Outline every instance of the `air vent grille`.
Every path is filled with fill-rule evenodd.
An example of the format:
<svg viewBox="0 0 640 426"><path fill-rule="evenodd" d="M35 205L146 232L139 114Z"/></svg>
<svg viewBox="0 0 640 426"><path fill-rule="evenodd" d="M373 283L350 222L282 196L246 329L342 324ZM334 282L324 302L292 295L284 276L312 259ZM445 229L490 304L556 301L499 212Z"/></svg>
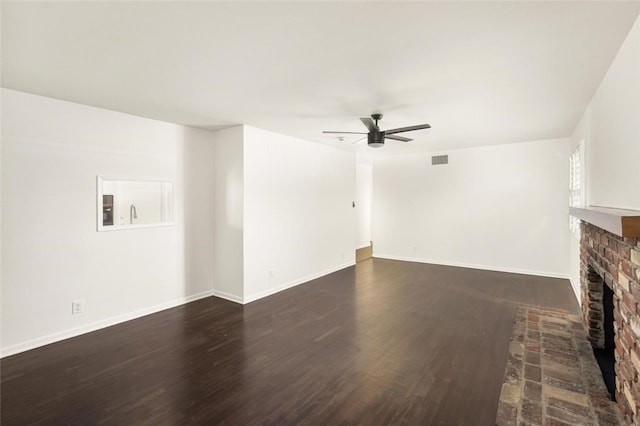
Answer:
<svg viewBox="0 0 640 426"><path fill-rule="evenodd" d="M437 156L432 156L432 165L441 165L448 164L448 155L441 155Z"/></svg>

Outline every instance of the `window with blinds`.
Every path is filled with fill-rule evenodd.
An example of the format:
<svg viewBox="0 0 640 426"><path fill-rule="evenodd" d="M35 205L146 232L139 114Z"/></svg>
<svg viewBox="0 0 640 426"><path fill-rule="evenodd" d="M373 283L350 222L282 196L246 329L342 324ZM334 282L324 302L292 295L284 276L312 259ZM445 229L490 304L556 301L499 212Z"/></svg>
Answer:
<svg viewBox="0 0 640 426"><path fill-rule="evenodd" d="M569 163L569 205L575 207L580 207L584 206L584 189L583 180L584 158L583 149L584 141L581 141L571 155ZM569 215L569 228L579 241L580 238L580 220L576 217Z"/></svg>
<svg viewBox="0 0 640 426"><path fill-rule="evenodd" d="M582 156L582 141L575 149L570 158L570 177L569 181L570 189L569 200L570 206L583 206L584 202L582 180Z"/></svg>

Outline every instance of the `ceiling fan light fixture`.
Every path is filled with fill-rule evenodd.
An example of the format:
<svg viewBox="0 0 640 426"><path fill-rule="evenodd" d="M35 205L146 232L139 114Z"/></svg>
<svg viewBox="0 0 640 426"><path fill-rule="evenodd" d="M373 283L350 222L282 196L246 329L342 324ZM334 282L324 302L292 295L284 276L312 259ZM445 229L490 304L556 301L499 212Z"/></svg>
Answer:
<svg viewBox="0 0 640 426"><path fill-rule="evenodd" d="M379 148L383 146L384 146L385 133L383 132L377 131L375 132L369 132L367 137L368 139L368 146L374 148Z"/></svg>

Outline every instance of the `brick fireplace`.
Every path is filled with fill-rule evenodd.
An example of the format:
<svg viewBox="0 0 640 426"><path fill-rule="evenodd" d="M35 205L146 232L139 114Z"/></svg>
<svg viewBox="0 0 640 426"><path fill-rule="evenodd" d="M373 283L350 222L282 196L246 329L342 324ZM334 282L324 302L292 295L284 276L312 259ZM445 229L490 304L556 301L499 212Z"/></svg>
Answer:
<svg viewBox="0 0 640 426"><path fill-rule="evenodd" d="M640 237L640 212L619 213L622 211L607 211L607 215L594 214L590 209L572 209L572 214L582 219L581 226L580 257L581 292L583 319L588 330L588 336L594 348L605 348L605 315L603 305L604 284L614 292L613 305L615 356L615 397L626 424L640 424Z"/></svg>

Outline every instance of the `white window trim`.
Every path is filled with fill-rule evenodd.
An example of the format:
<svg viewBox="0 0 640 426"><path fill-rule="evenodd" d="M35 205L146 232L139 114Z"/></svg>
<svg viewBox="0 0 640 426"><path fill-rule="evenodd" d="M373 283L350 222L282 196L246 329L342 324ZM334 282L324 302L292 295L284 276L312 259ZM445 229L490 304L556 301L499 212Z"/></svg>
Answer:
<svg viewBox="0 0 640 426"><path fill-rule="evenodd" d="M586 203L585 178L586 173L585 166L585 140L583 139L578 144L570 156L569 163L569 205L573 207L585 207ZM576 217L569 215L569 227L573 235L580 241L580 220Z"/></svg>

